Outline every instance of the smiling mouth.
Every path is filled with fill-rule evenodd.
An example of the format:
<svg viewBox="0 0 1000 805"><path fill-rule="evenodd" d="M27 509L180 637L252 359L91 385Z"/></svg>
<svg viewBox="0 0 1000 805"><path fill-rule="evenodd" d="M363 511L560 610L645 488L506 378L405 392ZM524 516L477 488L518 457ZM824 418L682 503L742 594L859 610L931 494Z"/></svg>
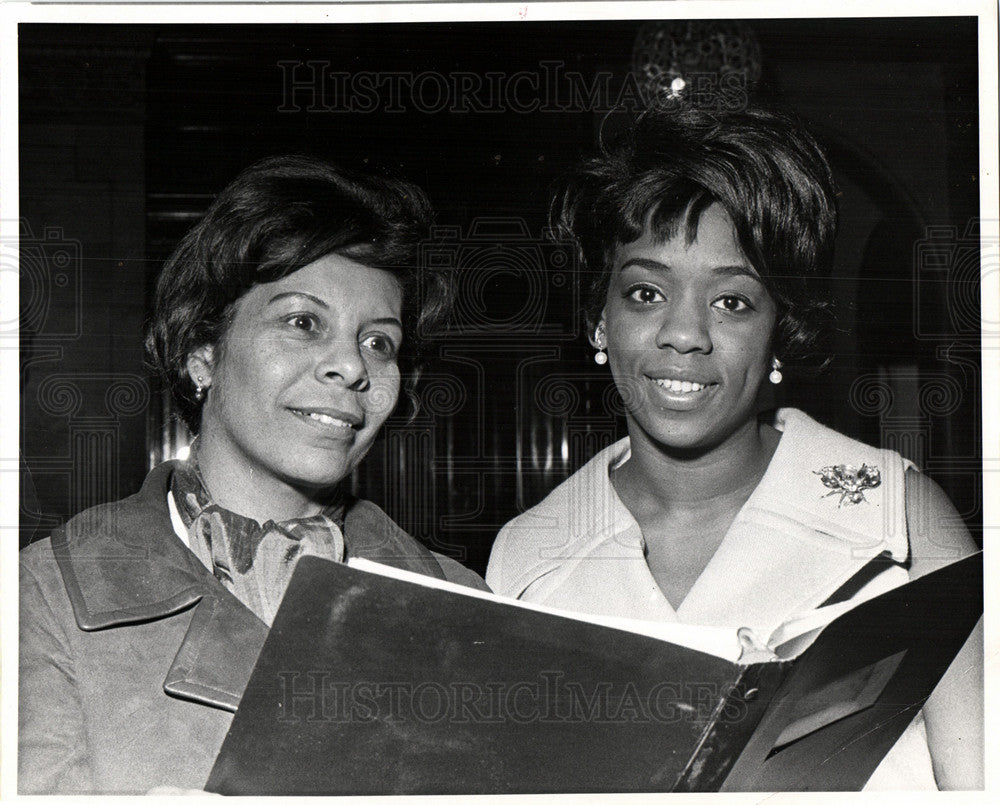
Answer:
<svg viewBox="0 0 1000 805"><path fill-rule="evenodd" d="M361 427L361 422L356 420L350 421L332 416L323 412L315 411L309 411L291 408L291 411L301 418L311 420L327 426L339 428L348 431Z"/></svg>
<svg viewBox="0 0 1000 805"><path fill-rule="evenodd" d="M656 385L673 394L691 394L703 391L710 386L716 385L712 383L705 384L692 381L667 378L650 378Z"/></svg>

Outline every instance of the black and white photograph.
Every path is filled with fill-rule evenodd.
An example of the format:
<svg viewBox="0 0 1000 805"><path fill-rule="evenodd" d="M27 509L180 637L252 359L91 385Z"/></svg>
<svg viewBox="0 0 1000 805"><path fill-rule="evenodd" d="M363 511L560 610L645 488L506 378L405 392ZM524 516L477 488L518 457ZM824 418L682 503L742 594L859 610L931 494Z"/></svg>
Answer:
<svg viewBox="0 0 1000 805"><path fill-rule="evenodd" d="M1000 248L997 171L997 4L823 4L679 1L650 3L219 5L4 5L0 50L0 284L3 373L2 728L2 796L102 794L447 796L574 794L588 801L676 792L908 792L908 797L995 790L995 629L989 605L990 535L997 527Z"/></svg>

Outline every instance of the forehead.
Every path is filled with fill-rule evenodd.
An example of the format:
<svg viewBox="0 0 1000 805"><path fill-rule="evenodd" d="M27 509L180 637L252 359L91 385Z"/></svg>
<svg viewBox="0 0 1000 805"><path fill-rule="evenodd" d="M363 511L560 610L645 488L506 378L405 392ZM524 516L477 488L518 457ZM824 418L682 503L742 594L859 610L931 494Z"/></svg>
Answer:
<svg viewBox="0 0 1000 805"><path fill-rule="evenodd" d="M613 269L618 272L633 259L642 258L661 263L670 268L709 269L725 266L746 268L752 275L757 275L738 242L735 227L729 215L719 203L713 203L704 210L698 220L694 238L690 239L687 229L681 220L673 229L673 233L668 237L658 236L648 224L639 238L627 244L621 244L616 248Z"/></svg>
<svg viewBox="0 0 1000 805"><path fill-rule="evenodd" d="M368 266L339 254L329 254L276 281L255 285L246 295L250 301L262 306L288 294L301 294L313 297L332 309L344 312L350 311L362 315L380 316L393 315L398 316L402 300L402 288L396 277L388 271Z"/></svg>

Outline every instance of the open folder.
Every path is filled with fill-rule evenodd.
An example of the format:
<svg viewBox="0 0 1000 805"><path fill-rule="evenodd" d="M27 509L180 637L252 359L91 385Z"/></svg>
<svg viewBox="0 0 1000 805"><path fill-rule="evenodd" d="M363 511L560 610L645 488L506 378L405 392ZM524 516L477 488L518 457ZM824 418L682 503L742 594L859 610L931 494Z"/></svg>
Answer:
<svg viewBox="0 0 1000 805"><path fill-rule="evenodd" d="M661 625L615 623L596 623L390 569L348 566L312 557L300 559L206 787L224 794L410 794L701 791L859 790L934 689L982 613L982 559L978 553L858 605L824 609L789 622L772 635L669 624Z"/></svg>

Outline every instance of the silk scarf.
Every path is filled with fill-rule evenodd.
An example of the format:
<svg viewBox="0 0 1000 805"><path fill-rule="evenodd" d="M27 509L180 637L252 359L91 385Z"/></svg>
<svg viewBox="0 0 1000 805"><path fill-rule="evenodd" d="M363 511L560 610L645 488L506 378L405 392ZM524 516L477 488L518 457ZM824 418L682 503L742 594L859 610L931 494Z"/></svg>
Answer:
<svg viewBox="0 0 1000 805"><path fill-rule="evenodd" d="M171 492L188 533L190 548L221 583L266 624L270 626L298 559L306 554L342 562L345 550L343 532L345 506L341 500L333 501L317 515L280 521L269 520L263 524L226 509L214 502L203 481L197 462L196 451L193 446L191 457L177 466L171 480Z"/></svg>

